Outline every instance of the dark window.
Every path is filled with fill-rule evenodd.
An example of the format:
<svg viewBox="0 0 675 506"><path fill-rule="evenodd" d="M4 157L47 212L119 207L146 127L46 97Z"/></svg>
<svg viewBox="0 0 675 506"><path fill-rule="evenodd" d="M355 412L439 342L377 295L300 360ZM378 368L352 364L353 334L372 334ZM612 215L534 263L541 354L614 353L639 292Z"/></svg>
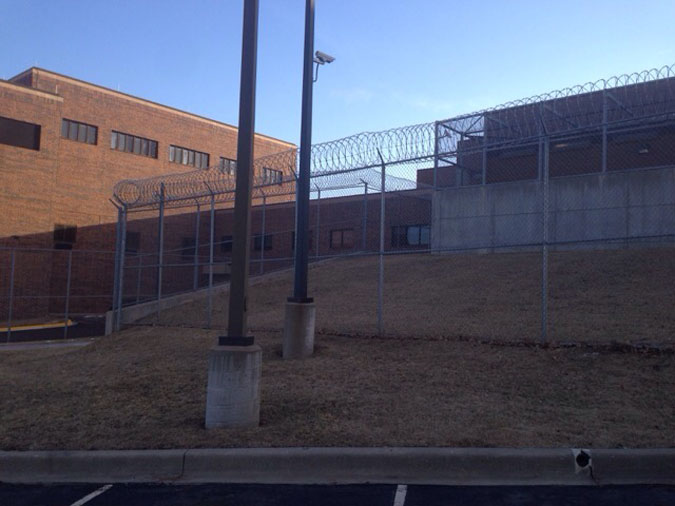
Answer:
<svg viewBox="0 0 675 506"><path fill-rule="evenodd" d="M40 142L41 126L39 125L12 119L3 117L0 117L0 143L13 146L36 150L40 150Z"/></svg>
<svg viewBox="0 0 675 506"><path fill-rule="evenodd" d="M169 159L171 162L194 166L198 168L208 168L209 164L209 154L200 152L193 150L172 145L169 145Z"/></svg>
<svg viewBox="0 0 675 506"><path fill-rule="evenodd" d="M283 178L283 174L281 170L277 170L265 167L264 166L262 170L263 178L263 184L278 184L282 183Z"/></svg>
<svg viewBox="0 0 675 506"><path fill-rule="evenodd" d="M265 234L263 242L263 235L258 235L254 236L254 251L261 251L264 241L264 250L272 250L272 244L273 234Z"/></svg>
<svg viewBox="0 0 675 506"><path fill-rule="evenodd" d="M96 145L97 143L97 132L98 128L95 126L67 119L62 119L61 133L61 137L80 142Z"/></svg>
<svg viewBox="0 0 675 506"><path fill-rule="evenodd" d="M407 226L392 226L391 243L391 247L422 246L428 246L430 243L430 225L411 225Z"/></svg>
<svg viewBox="0 0 675 506"><path fill-rule="evenodd" d="M224 157L220 157L219 166L220 171L225 174L234 175L236 171L236 160L230 159Z"/></svg>
<svg viewBox="0 0 675 506"><path fill-rule="evenodd" d="M185 237L182 239L181 252L181 256L185 259L193 259L195 252L195 237Z"/></svg>
<svg viewBox="0 0 675 506"><path fill-rule="evenodd" d="M131 255L137 255L140 249L140 232L127 231L126 235L125 246L125 253Z"/></svg>
<svg viewBox="0 0 675 506"><path fill-rule="evenodd" d="M73 225L55 224L53 233L54 247L56 249L72 249L72 246L76 243L77 226Z"/></svg>
<svg viewBox="0 0 675 506"><path fill-rule="evenodd" d="M226 235L221 237L221 251L224 252L231 252L232 250L232 236L230 235Z"/></svg>
<svg viewBox="0 0 675 506"><path fill-rule="evenodd" d="M112 131L111 136L111 149L127 152L149 157L156 158L157 156L157 141L152 140L116 131Z"/></svg>
<svg viewBox="0 0 675 506"><path fill-rule="evenodd" d="M340 229L336 230L330 230L330 248L335 249L344 249L353 248L354 244L354 233L353 229Z"/></svg>
<svg viewBox="0 0 675 506"><path fill-rule="evenodd" d="M80 142L87 142L87 125L85 124L80 124L82 123L78 124L78 130L77 141Z"/></svg>
<svg viewBox="0 0 675 506"><path fill-rule="evenodd" d="M308 250L312 250L314 245L313 234L313 230L309 230L308 233ZM291 249L294 250L295 248L295 231L291 231Z"/></svg>

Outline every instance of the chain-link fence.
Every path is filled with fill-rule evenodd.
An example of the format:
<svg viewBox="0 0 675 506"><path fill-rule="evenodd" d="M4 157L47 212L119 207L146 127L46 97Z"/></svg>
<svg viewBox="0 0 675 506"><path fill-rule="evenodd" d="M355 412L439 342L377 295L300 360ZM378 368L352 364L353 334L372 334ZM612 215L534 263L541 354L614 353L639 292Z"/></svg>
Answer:
<svg viewBox="0 0 675 506"><path fill-rule="evenodd" d="M486 150L488 182L434 188L423 183L425 173L434 171L433 160L384 165L384 170L369 169L332 176L313 176L310 206L309 254L312 263L310 293L317 300L319 332L436 338L455 337L510 341L663 343L671 340L675 326L669 310L675 305L674 276L675 211L673 166L639 167L631 170L610 165L605 171L579 168L578 160L593 160L594 140L582 136L551 139L545 136L530 145L509 149L493 148ZM147 303L141 323L221 328L225 326L233 221L231 201L176 209L163 217L163 231L159 232L158 210L129 213L122 291L124 304ZM250 273L252 277L251 324L253 329L280 329L284 299L290 295L295 237L295 206L292 193L287 200L269 204L265 195L253 199ZM438 166L435 171L471 171L466 152L466 166ZM609 155L626 148L619 142L608 142ZM164 240L163 252L155 251L160 235Z"/></svg>
<svg viewBox="0 0 675 506"><path fill-rule="evenodd" d="M0 298L0 342L11 342L96 336L104 334L104 313L112 307L112 296L114 255L113 251L31 248L0 249L0 287L2 291Z"/></svg>
<svg viewBox="0 0 675 506"><path fill-rule="evenodd" d="M670 343L675 335L675 289L675 79L672 67L588 84L441 121L380 132L365 133L313 146L309 226L310 296L316 300L318 332L413 338L451 338L525 342ZM231 269L234 187L232 171L214 167L187 173L118 183L114 193L119 210L115 259L99 269L102 277L92 299L112 300L114 329L132 323L224 328L227 318L227 292ZM295 236L295 176L298 152L291 150L255 160L251 218L249 322L252 329L281 330L284 304L291 291ZM3 270L0 282L16 318L24 304L67 316L74 311L75 275L79 252L37 251L58 275L32 277L30 291L9 275L18 268ZM14 253L2 251L3 266L26 261L28 253Z"/></svg>
<svg viewBox="0 0 675 506"><path fill-rule="evenodd" d="M323 332L396 336L554 342L671 342L675 325L669 310L674 306L675 244L675 87L672 67L589 84L442 121L381 132L367 133L313 146L310 212L310 295L317 300L317 329ZM206 327L225 326L232 232L234 180L211 170L143 181L126 181L117 186L122 229L139 230L147 220L151 230L138 254L123 261L117 311L123 323L123 305L147 301L141 322ZM283 301L290 294L294 239L296 150L256 160L252 218L250 323L253 329L281 329ZM277 169L280 178L271 180L264 174Z"/></svg>

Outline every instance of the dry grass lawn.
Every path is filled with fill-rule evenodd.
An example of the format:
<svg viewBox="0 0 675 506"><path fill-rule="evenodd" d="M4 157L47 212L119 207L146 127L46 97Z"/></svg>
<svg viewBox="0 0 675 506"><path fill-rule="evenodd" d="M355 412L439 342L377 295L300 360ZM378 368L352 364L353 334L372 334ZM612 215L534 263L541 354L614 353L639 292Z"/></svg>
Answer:
<svg viewBox="0 0 675 506"><path fill-rule="evenodd" d="M162 326L138 326L79 348L0 352L0 449L105 449L257 446L472 446L675 447L675 317L675 256L672 249L664 249L553 253L550 262L550 335L553 342L575 341L587 346L544 348L520 345L539 339L540 257L536 254L400 256L386 258L385 338L371 337L376 333L377 257L339 260L312 266L310 294L316 298L318 331L315 357L301 361L283 361L280 357L284 299L290 294L291 273L273 275L250 289L250 323L263 350L261 427L249 430L204 430L207 351L219 332L194 327L205 325L205 303L184 306L162 312ZM607 343L657 343L663 352L637 353ZM215 324L225 325L226 297L217 297Z"/></svg>
<svg viewBox="0 0 675 506"><path fill-rule="evenodd" d="M385 292L383 318L385 335L409 338L467 338L524 342L539 341L541 325L541 256L537 253L506 253L485 255L407 255L385 257ZM551 342L610 342L667 345L675 345L675 286L675 250L670 248L571 252L551 252L549 264L549 338ZM317 327L320 332L355 336L374 335L377 331L377 293L378 257L337 259L310 268L310 292L317 304ZM273 274L263 283L251 286L249 324L255 330L276 330L283 327L283 303L292 291L292 273ZM206 327L206 301L162 312L159 324L172 326ZM227 294L215 298L214 324L223 328L227 320ZM152 315L145 323L158 323Z"/></svg>
<svg viewBox="0 0 675 506"><path fill-rule="evenodd" d="M174 448L251 446L468 446L673 447L675 440L675 355L595 351L589 349L500 346L453 340L412 340L318 335L316 356L302 361L284 361L279 357L281 336L279 332L260 332L256 336L264 351L263 364L261 426L250 430L204 430L207 353L218 332L199 329L136 327L97 341L86 348L0 352L0 448L4 450Z"/></svg>

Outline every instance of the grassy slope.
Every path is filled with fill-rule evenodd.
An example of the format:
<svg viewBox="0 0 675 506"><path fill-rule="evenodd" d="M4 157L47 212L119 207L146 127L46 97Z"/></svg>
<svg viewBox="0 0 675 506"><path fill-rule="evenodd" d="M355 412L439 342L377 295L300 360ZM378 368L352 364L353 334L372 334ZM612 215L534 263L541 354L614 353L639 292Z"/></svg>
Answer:
<svg viewBox="0 0 675 506"><path fill-rule="evenodd" d="M456 339L457 335L517 340L537 339L538 323L539 256L530 253L477 256L415 256L387 258L387 292L384 321L389 338L368 338L375 330L376 258L342 260L311 268L311 278L319 312L316 356L304 361L282 361L279 356L282 322L283 301L290 291L290 275L276 276L251 289L251 322L264 351L261 427L246 431L203 430L207 352L219 332L175 327L141 327L129 329L84 348L0 353L0 449L72 449L248 446L367 445L640 447L673 446L675 439L675 355L596 351L590 349L506 347ZM675 266L673 250L554 253L551 260L551 333L560 340L650 340L672 345ZM179 325L200 324L204 307L191 306L163 312L164 322ZM219 311L215 320L224 324L225 316ZM353 335L348 337L331 336L330 331ZM216 307L225 308L225 298Z"/></svg>
<svg viewBox="0 0 675 506"><path fill-rule="evenodd" d="M384 327L386 335L406 337L451 337L462 336L483 339L534 341L539 340L541 324L541 256L534 253L509 253L496 255L411 255L385 257ZM675 319L671 311L675 306L675 250L663 248L647 250L624 250L551 253L549 265L549 338L554 341L581 341L675 343ZM322 332L373 336L377 330L377 257L335 260L310 269L310 291L317 304L317 329ZM291 272L275 276L265 283L253 286L250 292L250 325L255 329L280 329L283 324L283 303L291 291ZM160 324L204 327L206 319L206 302L162 312ZM226 323L227 297L220 295L213 305L218 309L213 321L223 327Z"/></svg>

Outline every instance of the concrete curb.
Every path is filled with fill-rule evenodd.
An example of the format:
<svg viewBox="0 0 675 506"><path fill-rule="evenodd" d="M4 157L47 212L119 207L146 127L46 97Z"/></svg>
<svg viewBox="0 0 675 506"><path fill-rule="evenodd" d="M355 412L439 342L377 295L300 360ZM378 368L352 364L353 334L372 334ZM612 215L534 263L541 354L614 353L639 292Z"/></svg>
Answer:
<svg viewBox="0 0 675 506"><path fill-rule="evenodd" d="M135 482L220 483L350 484L371 483L454 485L576 485L675 484L675 449L600 450L585 450L591 458L590 465L580 470L575 460L578 450L566 449L449 448L256 448L250 449L136 450L128 451L108 451L0 452L0 482L19 483Z"/></svg>

